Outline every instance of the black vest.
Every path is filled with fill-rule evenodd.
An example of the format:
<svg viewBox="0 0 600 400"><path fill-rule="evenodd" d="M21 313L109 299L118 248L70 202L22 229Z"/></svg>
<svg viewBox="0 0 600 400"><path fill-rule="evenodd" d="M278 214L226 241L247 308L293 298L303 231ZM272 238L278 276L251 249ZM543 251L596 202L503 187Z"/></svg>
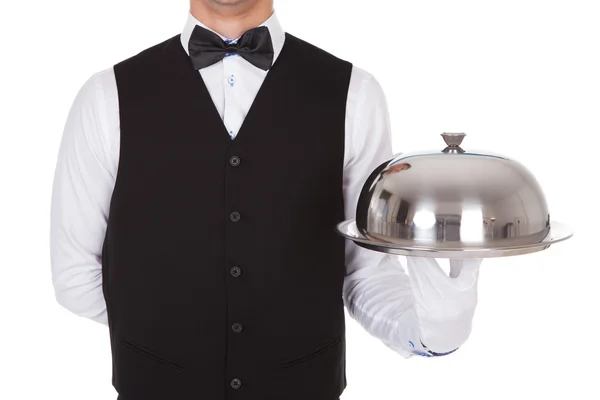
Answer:
<svg viewBox="0 0 600 400"><path fill-rule="evenodd" d="M120 158L102 254L103 289L107 305L113 361L112 383L124 400L330 400L340 395L346 385L344 311L342 289L345 266L345 241L335 230L335 225L344 219L343 166L346 103L352 65L287 33L283 49L264 81L236 138L231 140L199 73L193 69L177 35L115 65L120 113Z"/></svg>

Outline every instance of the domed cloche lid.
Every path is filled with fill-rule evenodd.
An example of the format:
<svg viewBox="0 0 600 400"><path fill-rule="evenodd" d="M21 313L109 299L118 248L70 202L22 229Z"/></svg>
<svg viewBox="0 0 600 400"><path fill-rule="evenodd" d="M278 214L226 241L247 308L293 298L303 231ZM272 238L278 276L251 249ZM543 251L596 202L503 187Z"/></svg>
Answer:
<svg viewBox="0 0 600 400"><path fill-rule="evenodd" d="M356 218L339 223L336 228L339 233L363 247L382 252L403 255L448 258L483 258L525 254L545 249L552 244L569 238L573 234L566 226L551 220L544 193L534 176L520 163L501 155L484 152L470 152L461 148L465 133L442 133L446 146L443 150L431 152L400 153L376 168L366 180L357 204Z"/></svg>

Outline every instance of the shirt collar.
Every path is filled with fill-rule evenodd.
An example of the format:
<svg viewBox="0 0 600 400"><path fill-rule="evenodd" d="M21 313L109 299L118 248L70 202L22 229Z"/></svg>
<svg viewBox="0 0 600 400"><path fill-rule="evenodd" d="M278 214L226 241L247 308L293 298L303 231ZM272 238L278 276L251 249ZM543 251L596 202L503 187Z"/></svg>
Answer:
<svg viewBox="0 0 600 400"><path fill-rule="evenodd" d="M285 34L281 26L274 9L270 17L258 26L266 26L270 33L274 51L273 63L274 63L282 49L285 38ZM189 42L192 32L195 26L198 25L215 33L224 40L231 40L209 28L197 19L188 11L188 17L180 37L182 46L188 55L189 56L188 42ZM236 41L239 37L232 40Z"/></svg>

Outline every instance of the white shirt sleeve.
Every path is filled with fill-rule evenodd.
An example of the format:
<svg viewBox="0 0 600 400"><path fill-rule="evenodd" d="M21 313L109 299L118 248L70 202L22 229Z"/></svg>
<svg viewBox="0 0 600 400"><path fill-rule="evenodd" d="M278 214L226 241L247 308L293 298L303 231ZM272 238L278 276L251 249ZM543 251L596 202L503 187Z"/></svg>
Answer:
<svg viewBox="0 0 600 400"><path fill-rule="evenodd" d="M426 355L426 351L420 343L418 321L414 307L414 299L409 278L405 272L398 256L372 251L361 247L346 239L346 274L343 293L344 302L349 314L353 318L372 335L406 358L416 354ZM346 120L346 150L344 172L344 195L346 220L355 218L357 202L364 183L370 174L377 166L393 157L390 124L387 103L381 86L371 74L354 66L353 68L348 96Z"/></svg>
<svg viewBox="0 0 600 400"><path fill-rule="evenodd" d="M114 145L115 131L118 127L118 110L114 75L111 68L95 74L81 87L70 109L60 144L53 183L51 203L50 244L52 281L58 303L75 314L107 325L106 305L102 290L101 252L105 234L111 196L115 182L116 164L110 150Z"/></svg>

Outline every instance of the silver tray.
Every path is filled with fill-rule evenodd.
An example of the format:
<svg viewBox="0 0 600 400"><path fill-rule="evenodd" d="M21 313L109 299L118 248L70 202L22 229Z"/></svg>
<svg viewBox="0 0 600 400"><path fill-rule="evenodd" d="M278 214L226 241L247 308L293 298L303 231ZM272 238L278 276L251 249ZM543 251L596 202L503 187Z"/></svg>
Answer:
<svg viewBox="0 0 600 400"><path fill-rule="evenodd" d="M398 255L428 257L433 258L481 258L504 257L532 253L546 249L551 245L567 239L573 235L573 231L564 224L554 221L551 223L549 233L539 242L520 245L497 247L480 247L470 246L461 248L457 247L448 248L408 245L402 245L374 240L367 238L360 233L356 225L355 218L338 223L336 227L336 231L347 239L351 240L360 246L375 251Z"/></svg>

